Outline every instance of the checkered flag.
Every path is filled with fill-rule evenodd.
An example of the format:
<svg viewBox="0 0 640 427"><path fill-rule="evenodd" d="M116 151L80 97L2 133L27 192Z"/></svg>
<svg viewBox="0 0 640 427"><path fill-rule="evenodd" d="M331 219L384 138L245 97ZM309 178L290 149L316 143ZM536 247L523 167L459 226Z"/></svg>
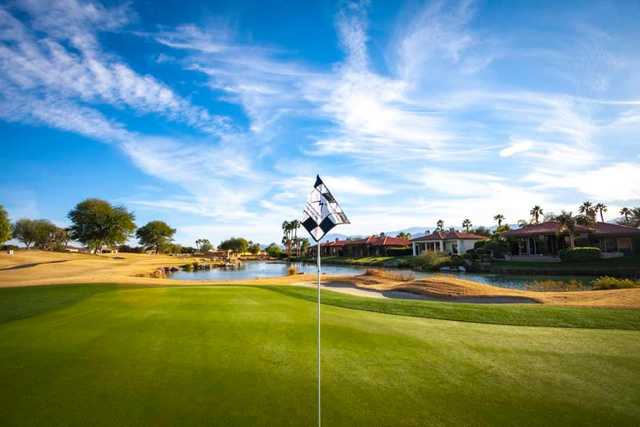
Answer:
<svg viewBox="0 0 640 427"><path fill-rule="evenodd" d="M350 224L348 219L337 202L319 176L317 176L314 188L308 198L304 211L305 217L302 224L316 242L320 241L331 229L340 224Z"/></svg>

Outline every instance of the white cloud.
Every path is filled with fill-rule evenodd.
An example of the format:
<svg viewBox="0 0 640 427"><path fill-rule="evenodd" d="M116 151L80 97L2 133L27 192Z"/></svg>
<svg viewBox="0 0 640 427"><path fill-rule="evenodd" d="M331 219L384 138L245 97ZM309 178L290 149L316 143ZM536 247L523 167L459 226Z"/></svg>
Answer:
<svg viewBox="0 0 640 427"><path fill-rule="evenodd" d="M164 84L152 77L140 75L116 58L102 52L96 40L96 32L113 30L126 23L125 14L121 8L107 9L95 3L78 3L71 0L53 4L34 0L17 3L16 7L30 15L32 28L26 26L12 15L8 9L0 8L0 89L5 98L9 98L8 90L21 95L29 94L36 98L56 98L81 103L107 103L119 108L126 107L145 113L158 113L169 119L185 122L208 132L220 132L227 128L226 119L209 114L207 110L192 105ZM7 100L15 105L21 98ZM74 48L68 47L64 42L69 42ZM35 30L43 31L44 35Z"/></svg>
<svg viewBox="0 0 640 427"><path fill-rule="evenodd" d="M502 157L511 157L517 154L527 152L535 145L533 141L529 140L513 140L511 144L507 147L501 150L498 154Z"/></svg>
<svg viewBox="0 0 640 427"><path fill-rule="evenodd" d="M621 162L593 169L582 170L578 173L561 169L532 172L526 176L525 180L535 184L544 189L571 189L579 192L587 197L602 201L625 201L640 200L640 163Z"/></svg>

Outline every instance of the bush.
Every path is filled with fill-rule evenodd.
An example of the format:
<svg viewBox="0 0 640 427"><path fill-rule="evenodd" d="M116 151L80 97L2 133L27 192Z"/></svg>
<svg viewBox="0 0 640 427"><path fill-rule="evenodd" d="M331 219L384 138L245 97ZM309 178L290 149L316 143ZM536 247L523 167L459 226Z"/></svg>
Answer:
<svg viewBox="0 0 640 427"><path fill-rule="evenodd" d="M601 258L601 252L599 248L595 247L579 247L572 249L564 249L559 252L559 256L562 261L567 262L583 262L597 260Z"/></svg>
<svg viewBox="0 0 640 427"><path fill-rule="evenodd" d="M292 265L287 268L287 273L289 276L297 274L297 268L294 266Z"/></svg>
<svg viewBox="0 0 640 427"><path fill-rule="evenodd" d="M410 248L388 248L386 251L386 255L389 256L408 256L413 254L412 249Z"/></svg>
<svg viewBox="0 0 640 427"><path fill-rule="evenodd" d="M596 279L592 282L592 289L597 290L617 289L634 288L640 287L640 280L624 279L611 277L607 276L603 276Z"/></svg>

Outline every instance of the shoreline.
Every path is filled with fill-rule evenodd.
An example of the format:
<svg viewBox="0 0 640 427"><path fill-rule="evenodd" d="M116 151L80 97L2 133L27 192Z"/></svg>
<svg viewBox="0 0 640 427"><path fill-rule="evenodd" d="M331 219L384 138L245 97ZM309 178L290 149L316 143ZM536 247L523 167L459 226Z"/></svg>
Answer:
<svg viewBox="0 0 640 427"><path fill-rule="evenodd" d="M255 279L223 280L182 280L149 277L150 272L169 266L184 265L189 259L172 257L163 255L125 254L117 256L104 256L36 251L22 251L12 256L0 253L0 288L13 287L112 283L121 285L174 286L238 285L259 286L309 286L315 283L315 274L307 274ZM640 308L640 288L608 290L560 291L535 291L504 288L483 284L457 277L436 274L432 276L402 281L390 276L359 275L355 276L323 275L324 284L346 284L350 287L382 293L399 292L421 295L426 299L470 302L491 301L516 301L509 298L532 301L548 305L623 308Z"/></svg>

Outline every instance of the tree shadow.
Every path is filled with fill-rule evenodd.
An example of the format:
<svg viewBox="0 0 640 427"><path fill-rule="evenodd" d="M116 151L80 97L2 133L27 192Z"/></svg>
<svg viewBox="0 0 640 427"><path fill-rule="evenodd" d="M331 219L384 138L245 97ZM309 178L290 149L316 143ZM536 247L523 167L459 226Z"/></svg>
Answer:
<svg viewBox="0 0 640 427"><path fill-rule="evenodd" d="M77 303L94 295L105 292L116 290L116 286L84 285L67 285L63 286L35 286L29 287L7 288L0 289L0 324L33 317L64 308Z"/></svg>

